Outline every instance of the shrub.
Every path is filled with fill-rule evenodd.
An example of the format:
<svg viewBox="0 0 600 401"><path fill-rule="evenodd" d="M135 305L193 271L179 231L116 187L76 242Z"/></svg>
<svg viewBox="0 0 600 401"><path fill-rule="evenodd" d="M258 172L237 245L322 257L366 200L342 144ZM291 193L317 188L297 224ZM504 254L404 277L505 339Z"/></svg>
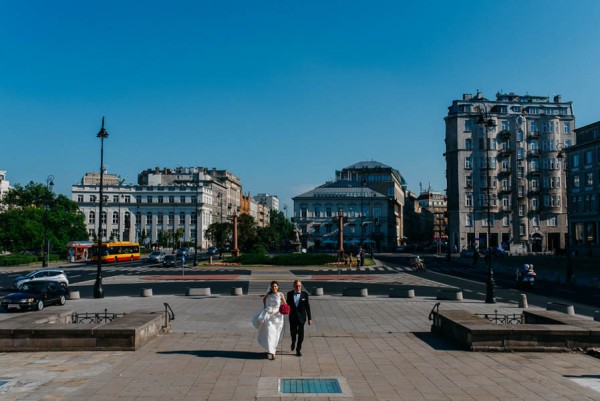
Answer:
<svg viewBox="0 0 600 401"><path fill-rule="evenodd" d="M37 262L37 255L15 254L6 256L0 257L0 266L11 266L24 265Z"/></svg>
<svg viewBox="0 0 600 401"><path fill-rule="evenodd" d="M246 253L248 254L243 254L239 257L235 258L229 258L224 261L230 263L240 263L244 265L261 264L271 264L271 259L268 255L262 254L250 253Z"/></svg>
<svg viewBox="0 0 600 401"><path fill-rule="evenodd" d="M303 266L310 265L326 265L324 264L338 261L336 255L326 254L284 254L276 256L272 259L272 264L277 265Z"/></svg>

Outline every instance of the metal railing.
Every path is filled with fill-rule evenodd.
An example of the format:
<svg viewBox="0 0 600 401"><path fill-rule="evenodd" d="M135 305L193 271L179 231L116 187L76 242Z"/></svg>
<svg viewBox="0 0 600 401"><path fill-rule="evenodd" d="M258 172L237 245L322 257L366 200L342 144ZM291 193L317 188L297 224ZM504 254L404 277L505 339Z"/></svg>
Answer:
<svg viewBox="0 0 600 401"><path fill-rule="evenodd" d="M165 308L164 315L164 326L162 327L167 327L171 321L175 319L175 315L172 309L168 303L164 303Z"/></svg>
<svg viewBox="0 0 600 401"><path fill-rule="evenodd" d="M72 315L72 323L77 324L85 324L96 323L98 324L103 323L107 323L126 315L126 313L110 313L105 309L104 313L80 313L74 312Z"/></svg>
<svg viewBox="0 0 600 401"><path fill-rule="evenodd" d="M493 323L498 324L524 324L524 314L498 314L496 309L493 314L477 314L475 315L480 316Z"/></svg>

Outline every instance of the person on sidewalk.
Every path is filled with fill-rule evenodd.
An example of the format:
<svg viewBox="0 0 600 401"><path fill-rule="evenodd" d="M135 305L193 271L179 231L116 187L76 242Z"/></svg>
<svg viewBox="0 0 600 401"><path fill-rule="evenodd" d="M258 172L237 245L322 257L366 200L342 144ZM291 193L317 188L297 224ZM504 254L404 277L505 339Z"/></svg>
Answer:
<svg viewBox="0 0 600 401"><path fill-rule="evenodd" d="M277 281L272 281L268 292L263 296L263 304L264 308L252 319L253 324L258 330L258 342L263 348L267 350L267 358L271 360L275 360L277 347L282 338L282 331L284 322L284 318L280 311L280 305L287 303L283 293L279 292L279 285Z"/></svg>
<svg viewBox="0 0 600 401"><path fill-rule="evenodd" d="M289 316L291 339L291 349L292 351L296 350L296 356L301 357L302 353L301 351L304 338L304 326L307 321L310 326L312 323L312 319L309 301L309 294L305 291L302 290L302 284L300 280L295 280L293 284L293 290L287 293L287 302L290 307L290 312Z"/></svg>

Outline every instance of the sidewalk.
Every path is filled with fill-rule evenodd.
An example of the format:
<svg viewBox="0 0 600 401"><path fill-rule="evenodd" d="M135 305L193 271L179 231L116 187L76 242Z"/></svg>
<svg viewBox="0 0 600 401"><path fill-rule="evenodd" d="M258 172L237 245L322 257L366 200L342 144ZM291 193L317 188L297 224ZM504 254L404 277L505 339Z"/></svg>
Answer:
<svg viewBox="0 0 600 401"><path fill-rule="evenodd" d="M315 325L307 326L302 358L298 358L289 349L288 324L276 361L268 361L256 341L256 331L250 323L251 317L261 305L260 295L264 282L255 291L240 297L229 296L187 297L183 296L123 297L69 301L65 307L80 312L125 312L139 309L163 311L165 301L176 311L172 334L163 336L136 352L79 352L3 353L0 379L9 382L0 387L0 400L66 400L70 401L189 400L359 400L364 401L399 400L600 400L600 360L583 354L509 353L474 353L457 350L453 344L430 334L429 312L437 301L431 298L395 299L384 297L351 298L334 295L310 298ZM278 378L338 378L344 393L336 396L284 395L277 391ZM463 309L478 313L520 313L520 309L510 304L489 305L478 301L442 302L441 309ZM291 282L281 282L284 292L291 288Z"/></svg>

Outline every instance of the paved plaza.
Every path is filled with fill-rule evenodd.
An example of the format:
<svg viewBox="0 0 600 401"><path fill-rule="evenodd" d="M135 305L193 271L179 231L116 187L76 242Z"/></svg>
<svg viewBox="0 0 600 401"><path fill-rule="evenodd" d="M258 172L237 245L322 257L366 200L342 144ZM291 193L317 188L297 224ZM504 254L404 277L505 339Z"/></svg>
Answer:
<svg viewBox="0 0 600 401"><path fill-rule="evenodd" d="M339 293L310 298L315 324L307 328L302 358L290 351L288 326L276 360L267 360L256 339L257 333L249 320L261 306L260 293L268 287L269 270L263 270L250 285L250 294L242 296L217 295L201 297L178 295L143 297L115 297L69 301L64 308L81 312L125 312L137 310L163 311L165 302L174 310L173 333L160 337L136 352L47 352L1 353L0 380L8 382L0 387L0 401L66 400L70 401L197 400L357 400L368 401L391 400L473 401L500 400L600 400L600 360L581 353L476 353L459 350L453 344L430 333L429 313L437 301L428 297L405 299L371 296L365 298L343 297ZM278 387L280 378L334 378L340 383L342 394L280 394ZM439 309L463 309L477 313L521 313L516 304L489 305L479 301L443 301ZM281 273L277 276L285 292L291 288L292 277ZM11 316L1 313L3 319Z"/></svg>

